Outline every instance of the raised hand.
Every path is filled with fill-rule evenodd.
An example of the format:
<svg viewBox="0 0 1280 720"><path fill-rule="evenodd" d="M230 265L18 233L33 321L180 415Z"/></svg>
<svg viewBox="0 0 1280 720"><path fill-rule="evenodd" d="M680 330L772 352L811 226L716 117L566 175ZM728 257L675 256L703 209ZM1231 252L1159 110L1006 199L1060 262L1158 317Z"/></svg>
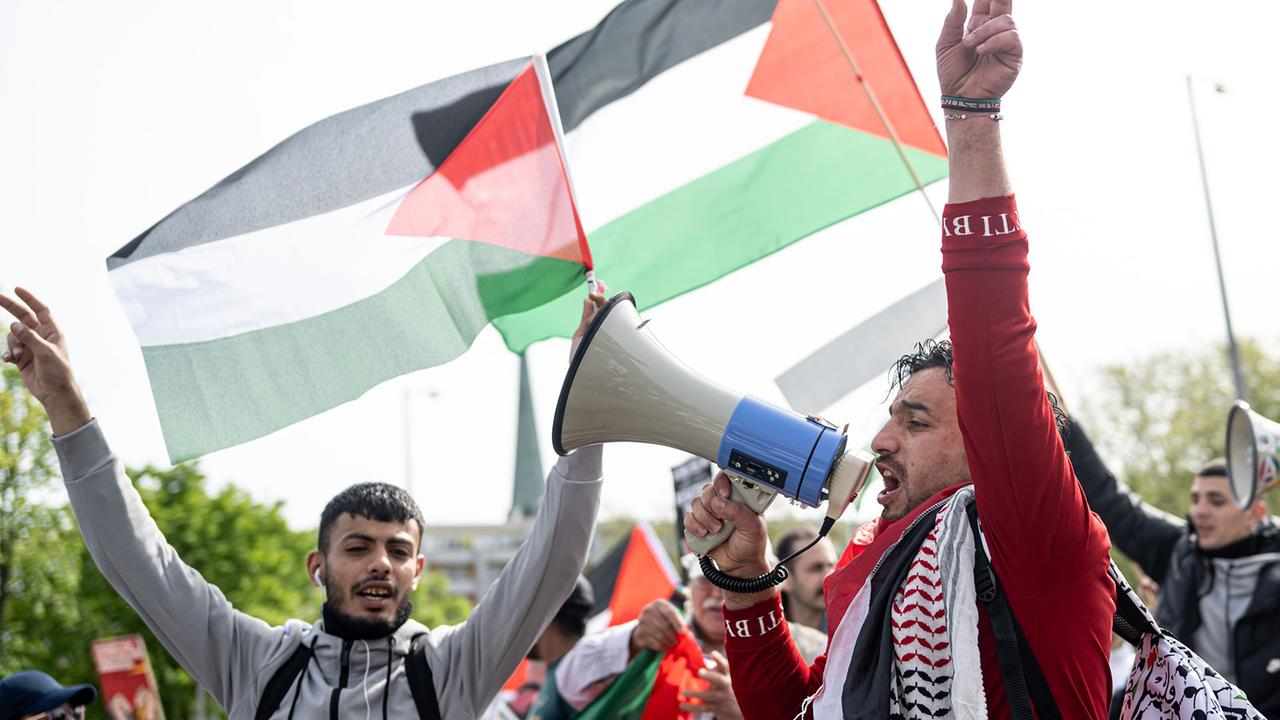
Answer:
<svg viewBox="0 0 1280 720"><path fill-rule="evenodd" d="M602 281L598 281L595 290L589 293L588 297L583 302L583 309L580 324L572 336L569 356L571 362L585 334L596 314L606 301L607 285Z"/></svg>
<svg viewBox="0 0 1280 720"><path fill-rule="evenodd" d="M27 390L45 407L56 435L63 435L87 423L91 417L71 371L66 343L48 307L31 293L23 288L15 288L16 299L0 293L0 306L18 320L11 324L3 360L17 366Z"/></svg>
<svg viewBox="0 0 1280 720"><path fill-rule="evenodd" d="M946 18L937 45L937 63L941 94L976 99L1001 98L1013 85L1022 64L1022 44L1015 24L1011 16L1012 0L976 0L966 25L967 6L964 0L953 0L952 8Z"/></svg>

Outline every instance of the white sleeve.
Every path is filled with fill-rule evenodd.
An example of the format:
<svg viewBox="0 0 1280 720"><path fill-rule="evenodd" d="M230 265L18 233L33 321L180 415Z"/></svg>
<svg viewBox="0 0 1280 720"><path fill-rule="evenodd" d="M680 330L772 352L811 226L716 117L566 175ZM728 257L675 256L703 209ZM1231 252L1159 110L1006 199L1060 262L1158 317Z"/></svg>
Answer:
<svg viewBox="0 0 1280 720"><path fill-rule="evenodd" d="M638 621L631 621L588 636L579 642L574 647L558 664L555 675L556 686L562 698L576 710L582 710L604 691L614 679L624 671L630 661L630 638Z"/></svg>

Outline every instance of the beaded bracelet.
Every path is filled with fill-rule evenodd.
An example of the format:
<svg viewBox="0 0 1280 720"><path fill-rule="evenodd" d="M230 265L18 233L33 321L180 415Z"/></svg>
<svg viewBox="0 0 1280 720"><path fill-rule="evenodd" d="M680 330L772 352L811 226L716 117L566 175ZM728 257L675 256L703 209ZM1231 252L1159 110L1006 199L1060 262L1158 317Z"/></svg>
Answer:
<svg viewBox="0 0 1280 720"><path fill-rule="evenodd" d="M948 113L944 113L944 118L947 120L964 120L969 119L970 115L963 113L956 114ZM1003 120L1003 114L996 112L998 113L990 113L987 117L994 121L999 121ZM982 115L973 115L973 117L979 117Z"/></svg>

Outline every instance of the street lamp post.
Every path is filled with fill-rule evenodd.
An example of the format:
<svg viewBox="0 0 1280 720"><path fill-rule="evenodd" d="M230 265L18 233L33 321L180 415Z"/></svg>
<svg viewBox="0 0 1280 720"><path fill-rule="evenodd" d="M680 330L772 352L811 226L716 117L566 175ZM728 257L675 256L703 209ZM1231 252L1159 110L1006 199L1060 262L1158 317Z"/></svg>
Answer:
<svg viewBox="0 0 1280 720"><path fill-rule="evenodd" d="M1195 142L1207 212L1222 306L1224 314L1229 355L1237 397L1247 401L1246 391L1239 352L1233 329L1217 234L1215 221L1198 121L1192 78L1189 74L1186 78L1186 84L1191 113Z"/></svg>

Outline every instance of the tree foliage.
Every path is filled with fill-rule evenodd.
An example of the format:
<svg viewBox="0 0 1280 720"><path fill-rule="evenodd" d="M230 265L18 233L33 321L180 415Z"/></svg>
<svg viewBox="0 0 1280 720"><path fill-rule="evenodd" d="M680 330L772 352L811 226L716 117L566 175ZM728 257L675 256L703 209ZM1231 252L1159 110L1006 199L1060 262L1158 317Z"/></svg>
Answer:
<svg viewBox="0 0 1280 720"><path fill-rule="evenodd" d="M1220 345L1197 352L1170 350L1128 363L1111 365L1102 370L1100 392L1083 402L1089 433L1109 467L1148 503L1181 517L1188 509L1190 483L1196 471L1205 461L1224 454L1227 413L1236 396L1226 349ZM1267 417L1280 418L1280 356L1268 354L1258 342L1245 341L1240 344L1242 370L1252 407Z"/></svg>

